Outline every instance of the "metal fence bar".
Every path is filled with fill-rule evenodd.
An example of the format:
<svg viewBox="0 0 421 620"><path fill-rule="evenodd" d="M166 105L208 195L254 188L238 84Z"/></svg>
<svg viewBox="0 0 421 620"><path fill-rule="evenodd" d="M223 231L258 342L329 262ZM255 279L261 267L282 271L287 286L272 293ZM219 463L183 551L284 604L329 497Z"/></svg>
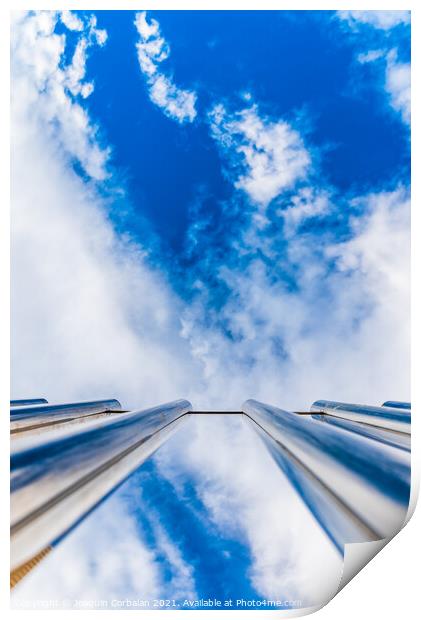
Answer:
<svg viewBox="0 0 421 620"><path fill-rule="evenodd" d="M117 419L111 419L94 424L85 429L69 433L60 433L52 439L39 438L17 439L12 443L11 464L11 545L12 569L23 564L42 550L59 539L123 481L164 442L191 410L191 404L183 399L142 411L136 411L119 415Z"/></svg>
<svg viewBox="0 0 421 620"><path fill-rule="evenodd" d="M357 422L365 423L400 432L410 433L411 415L410 411L402 409L398 409L390 407L377 407L362 405L345 403L334 401L319 400L314 402L311 408L311 412L318 413L322 413Z"/></svg>
<svg viewBox="0 0 421 620"><path fill-rule="evenodd" d="M306 504L338 549L343 549L344 544L364 540L375 540L394 534L404 521L408 505L410 489L410 453L340 429L254 400L247 400L242 409L260 428L260 434L264 437L268 447Z"/></svg>

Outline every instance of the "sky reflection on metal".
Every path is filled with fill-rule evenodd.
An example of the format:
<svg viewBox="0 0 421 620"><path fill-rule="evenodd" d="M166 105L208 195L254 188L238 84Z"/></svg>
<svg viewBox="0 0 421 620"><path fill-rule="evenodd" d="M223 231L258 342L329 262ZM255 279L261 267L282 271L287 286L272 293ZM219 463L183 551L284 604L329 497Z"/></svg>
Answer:
<svg viewBox="0 0 421 620"><path fill-rule="evenodd" d="M242 416L196 415L178 432L115 493L81 523L16 589L16 595L23 598L36 590L40 598L106 598L119 597L152 598L165 598L169 597L175 581L179 580L175 595L180 599L209 596L224 599L275 597L279 599L301 599L306 606L316 602L313 597L325 596L326 584L335 587L340 576L341 557L267 452L262 441ZM128 552L131 544L135 556L140 547L143 553L137 557L119 559L119 563L138 562L142 575L154 574L153 588L148 577L143 580L143 588L128 581L123 583L117 577L111 590L109 581L103 589L100 576L106 569L115 574L114 557L123 546ZM323 559L310 561L312 546L323 544ZM107 535L110 529L109 516L119 504L112 536ZM203 454L202 435L208 436L208 446ZM125 515L120 525L118 514L122 509ZM292 576L297 570L299 574L298 584ZM101 536L96 535L98 527L103 529ZM83 570L75 570L80 563ZM141 564L146 555L148 562Z"/></svg>

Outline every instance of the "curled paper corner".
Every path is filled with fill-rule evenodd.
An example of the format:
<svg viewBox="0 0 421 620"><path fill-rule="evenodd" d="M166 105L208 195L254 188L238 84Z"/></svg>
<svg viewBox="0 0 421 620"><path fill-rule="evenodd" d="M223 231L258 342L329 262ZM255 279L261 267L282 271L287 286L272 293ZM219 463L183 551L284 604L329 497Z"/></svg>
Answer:
<svg viewBox="0 0 421 620"><path fill-rule="evenodd" d="M335 594L336 596L369 562L395 537L393 536L375 541L362 542L358 543L350 543L345 545L345 549L342 576L337 590Z"/></svg>
<svg viewBox="0 0 421 620"><path fill-rule="evenodd" d="M317 612L330 603L333 599L372 559L393 539L395 535L390 537L376 541L372 541L356 543L349 543L345 545L344 554L343 567L341 575L337 584L331 591L323 603L313 607L302 610L300 615L303 616Z"/></svg>
<svg viewBox="0 0 421 620"><path fill-rule="evenodd" d="M400 528L390 536L376 541L370 541L358 543L349 543L345 545L344 554L344 561L342 575L338 588L334 596L338 593L367 565L395 536L399 534L408 523L413 515L417 504L419 493L419 480L413 480L410 491L410 497L408 505L408 509L404 520Z"/></svg>
<svg viewBox="0 0 421 620"><path fill-rule="evenodd" d="M344 550L344 557L342 573L338 584L326 598L324 603L301 611L302 616L308 615L318 611L327 605L385 546L403 530L413 516L418 501L419 491L419 480L413 480L411 485L410 498L408 505L408 509L404 520L400 528L390 536L380 540L346 544Z"/></svg>

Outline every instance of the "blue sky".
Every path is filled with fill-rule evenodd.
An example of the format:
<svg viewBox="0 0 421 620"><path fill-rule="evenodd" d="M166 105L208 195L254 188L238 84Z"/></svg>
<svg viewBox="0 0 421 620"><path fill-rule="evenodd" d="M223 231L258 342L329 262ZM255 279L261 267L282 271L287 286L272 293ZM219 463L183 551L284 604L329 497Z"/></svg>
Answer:
<svg viewBox="0 0 421 620"><path fill-rule="evenodd" d="M398 182L409 184L409 149L408 132L384 95L382 59L372 63L358 63L358 55L370 48L397 49L402 63L409 60L409 27L404 22L387 32L365 25L357 32L350 31L333 12L224 12L223 18L216 12L155 11L147 14L160 24L161 34L171 47L171 56L163 62L164 70L172 74L177 85L197 94L195 122L175 122L150 100L147 87L136 56L134 12L101 11L98 15L98 25L108 32L107 44L92 51L87 61L87 79L95 79L95 88L85 107L99 125L101 138L112 150L109 166L123 183L126 193L124 205L113 200L111 215L118 230L127 232L148 245L152 260L162 266L179 294L188 300L195 294L192 286L200 277L213 295L212 303L218 308L228 294L221 282L215 282L215 265L236 260L231 254L233 240L246 224L247 198L233 190L230 174L210 131L208 113L216 103L223 102L233 109L245 108L244 94L248 92L260 113L272 118L282 118L298 128L314 161L317 183L332 193L341 211L322 219L313 219L306 224L317 235L342 239L348 235L349 199L373 191L393 190ZM207 224L199 241L192 248L191 231L203 217ZM293 286L293 278L283 266L281 275ZM74 51L70 44L68 62Z"/></svg>
<svg viewBox="0 0 421 620"><path fill-rule="evenodd" d="M149 99L136 56L134 14L129 11L114 12L104 11L99 13L99 25L108 31L107 45L94 52L88 62L88 76L95 77L95 90L87 102L88 108L104 132L104 140L113 147L112 163L126 176L134 215L146 216L162 241L179 256L189 224L189 209L202 190L208 198L206 207L220 217L220 202L231 198L231 187L224 177L216 146L210 136L205 114L215 101L230 99L237 106L242 106L241 94L248 91L269 116L301 120L307 141L320 157L320 174L339 191L357 194L393 186L395 178L409 180L409 147L399 118L385 103L378 69L370 66L356 67L356 55L369 46L384 45L384 33L371 31L348 35L334 13L306 12L224 12L223 18L216 12L155 11L148 13L160 23L162 32L171 45L171 56L166 62L178 83L199 93L198 116L192 125L180 125L165 116ZM402 24L388 37L387 46L397 46L404 62L408 60L408 27ZM130 229L136 224L129 220L123 224Z"/></svg>
<svg viewBox="0 0 421 620"><path fill-rule="evenodd" d="M38 394L56 402L116 396L127 408L139 408L186 396L197 409L235 409L249 396L290 409L305 409L318 398L378 404L388 399L409 401L409 363L410 21L408 11L266 11L31 12L15 16L12 31L12 196L12 397ZM185 436L178 435L69 536L35 576L28 579L25 593L69 597L261 598L302 599L307 605L322 596L321 581L334 585L342 564L339 556L246 424L234 429L222 419L213 423L197 420ZM231 466L232 458L245 464L241 471Z"/></svg>

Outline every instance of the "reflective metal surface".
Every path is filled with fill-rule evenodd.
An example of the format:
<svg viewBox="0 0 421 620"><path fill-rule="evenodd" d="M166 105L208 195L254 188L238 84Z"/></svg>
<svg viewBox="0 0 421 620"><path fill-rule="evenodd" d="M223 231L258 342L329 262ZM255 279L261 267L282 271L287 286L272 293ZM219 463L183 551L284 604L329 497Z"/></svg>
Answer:
<svg viewBox="0 0 421 620"><path fill-rule="evenodd" d="M70 432L76 429L71 427L83 428L81 426L88 426L99 421L117 417L128 412L123 410L109 410L96 413L80 413L73 416L58 419L52 418L45 420L40 423L35 420L30 424L11 427L10 436L11 440L13 440L35 436L58 431Z"/></svg>
<svg viewBox="0 0 421 620"><path fill-rule="evenodd" d="M312 414L312 418L321 422L325 422L344 429L372 439L391 446L409 451L411 450L411 436L410 434L398 432L367 424L348 420L329 415L321 414Z"/></svg>
<svg viewBox="0 0 421 620"><path fill-rule="evenodd" d="M243 406L243 410L260 428L259 432L282 469L337 548L343 550L343 546L348 542L379 539L391 535L397 531L404 521L408 505L410 489L410 454L406 451L376 442L371 439L301 416L249 399Z"/></svg>
<svg viewBox="0 0 421 620"><path fill-rule="evenodd" d="M57 432L40 438L17 439L12 443L11 464L11 547L12 569L33 557L41 550L59 539L136 469L178 426L191 410L191 404L183 399L146 410L120 414L117 419L111 419L91 425L88 429L70 433Z"/></svg>
<svg viewBox="0 0 421 620"><path fill-rule="evenodd" d="M34 398L32 399L24 399L10 400L10 407L18 407L26 405L30 405L43 404L48 402L46 399L42 398Z"/></svg>
<svg viewBox="0 0 421 620"><path fill-rule="evenodd" d="M11 410L11 427L13 435L11 466L11 543L12 569L25 566L44 549L56 543L132 473L193 413L189 401L180 400L143 411L122 412L120 402L113 399L70 404L21 406ZM377 540L395 533L405 520L410 488L410 410L394 407L374 407L317 400L307 414L300 415L249 399L244 403L242 412L193 412L215 418L219 415L241 416L260 436L274 459L296 491L337 550L343 554L345 543Z"/></svg>
<svg viewBox="0 0 421 620"><path fill-rule="evenodd" d="M334 401L319 400L314 402L311 408L311 412L323 413L352 421L365 423L391 430L406 433L410 433L411 416L410 411L391 407L378 407L354 404L343 403Z"/></svg>
<svg viewBox="0 0 421 620"><path fill-rule="evenodd" d="M371 540L376 540L380 537L377 532L368 527L336 493L332 491L320 478L291 452L281 445L259 425L250 421L265 443L275 461L286 476L294 488L302 498L321 527L339 552L343 555L345 541L364 542Z"/></svg>
<svg viewBox="0 0 421 620"><path fill-rule="evenodd" d="M233 596L233 609L237 598L268 598L267 583L278 598L285 593L286 577L300 600L300 608L314 604L326 594L325 585L339 582L343 566L343 559L271 457L246 415L194 413L160 448L156 458L147 459L118 489L73 529L17 587L12 598L15 608L34 597L43 600L65 601L66 606L91 598L108 601L110 610L114 599L147 600L153 610L153 599L175 598L180 610L185 609L184 599L215 597L221 600ZM256 574L262 584L256 586ZM259 611L269 611L262 606Z"/></svg>
<svg viewBox="0 0 421 620"><path fill-rule="evenodd" d="M407 409L411 410L411 403L407 402L395 401L385 401L382 406L385 407L389 407L401 409Z"/></svg>
<svg viewBox="0 0 421 620"><path fill-rule="evenodd" d="M11 433L15 433L19 431L36 429L46 425L57 424L58 422L80 418L94 414L115 411L122 409L120 402L115 399L110 399L106 400L87 401L75 403L57 404L44 404L17 408L10 411L11 420L10 425Z"/></svg>

